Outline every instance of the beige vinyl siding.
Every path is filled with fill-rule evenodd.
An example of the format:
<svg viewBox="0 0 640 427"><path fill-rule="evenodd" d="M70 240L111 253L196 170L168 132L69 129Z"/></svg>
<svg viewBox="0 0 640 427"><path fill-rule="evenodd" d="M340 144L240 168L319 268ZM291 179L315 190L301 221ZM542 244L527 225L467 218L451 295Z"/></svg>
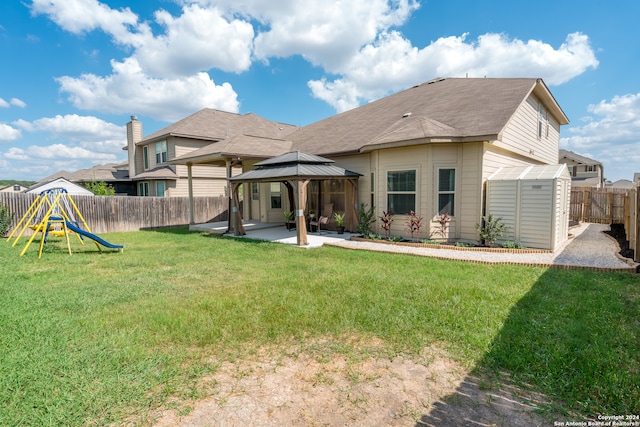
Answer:
<svg viewBox="0 0 640 427"><path fill-rule="evenodd" d="M370 159L371 171L375 173L375 197L376 215L380 216L387 208L387 172L404 170L416 170L416 213L423 218L423 225L419 238L441 238L436 233L440 226L438 222L438 174L440 169L455 169L455 201L454 214L449 224L448 238L477 241L477 232L474 226L480 219L482 213L483 153L483 143L477 143L429 144L411 147L381 150L373 153ZM403 215L395 215L390 234L408 236L408 231L406 224L408 217ZM362 179L359 194L361 200L370 195L370 185ZM383 233L378 220L375 225L377 233Z"/></svg>
<svg viewBox="0 0 640 427"><path fill-rule="evenodd" d="M483 156L483 163L482 180L484 181L501 167L507 167L526 166L538 163L524 157L515 155L514 154L501 149L492 144L485 144L485 150Z"/></svg>
<svg viewBox="0 0 640 427"><path fill-rule="evenodd" d="M195 165L192 168L192 177L197 178L221 178L226 179L226 168L219 166ZM175 165L176 174L180 177L188 177L188 169L186 165ZM232 168L232 174L233 176L241 174L242 168Z"/></svg>
<svg viewBox="0 0 640 427"><path fill-rule="evenodd" d="M196 178L192 180L193 192L194 197L209 197L222 196L226 195L226 179L198 179ZM175 187L171 189L168 195L172 197L188 197L189 193L188 188L188 179L182 178L176 181Z"/></svg>
<svg viewBox="0 0 640 427"><path fill-rule="evenodd" d="M387 172L410 170L416 170L416 197L415 201L416 213L426 219L422 238L428 233L428 222L432 214L430 206L433 195L432 185L425 185L425 181L431 182L432 178L432 170L430 166L431 150L427 144L418 146L379 150L375 177L376 197L376 216L381 216L383 211L387 211ZM391 228L391 235L405 236L409 233L406 227L407 215L395 215ZM375 223L378 234L383 234L384 230L380 229L380 220Z"/></svg>
<svg viewBox="0 0 640 427"><path fill-rule="evenodd" d="M475 224L481 221L482 209L483 182L482 175L482 165L483 145L480 141L476 143L466 143L462 144L462 163L459 171L460 179L458 202L459 208L457 213L459 226L459 238L468 241L477 241L478 236Z"/></svg>
<svg viewBox="0 0 640 427"><path fill-rule="evenodd" d="M503 130L501 140L494 142L496 146L513 152L516 154L527 157L544 164L557 164L558 159L559 139L559 131L560 127L557 121L548 113L549 123L549 133L547 137L545 129L541 138L538 138L538 109L539 101L531 94L515 113Z"/></svg>

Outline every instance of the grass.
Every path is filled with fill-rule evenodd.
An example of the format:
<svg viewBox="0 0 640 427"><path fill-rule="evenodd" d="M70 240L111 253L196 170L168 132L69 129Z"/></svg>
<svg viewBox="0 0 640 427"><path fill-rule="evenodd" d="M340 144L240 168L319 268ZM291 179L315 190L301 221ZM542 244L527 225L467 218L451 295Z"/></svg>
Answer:
<svg viewBox="0 0 640 427"><path fill-rule="evenodd" d="M418 357L424 346L440 345L460 362L480 370L503 370L555 398L565 410L586 414L640 413L640 351L640 292L637 277L625 274L546 270L542 268L483 265L325 247L311 250L254 241L214 238L180 229L112 234L104 236L110 242L125 244L125 252L97 251L95 245L72 243L74 252L70 257L62 240L48 242L41 260L34 244L23 258L18 256L22 245L0 244L0 425L49 426L99 425L129 421L148 425L150 412L177 399L196 399L203 393L201 378L215 371L221 361L247 357L263 348L282 353L294 347L310 351L339 352L354 358L373 351L379 358L401 353ZM372 341L383 343L374 349L361 344Z"/></svg>

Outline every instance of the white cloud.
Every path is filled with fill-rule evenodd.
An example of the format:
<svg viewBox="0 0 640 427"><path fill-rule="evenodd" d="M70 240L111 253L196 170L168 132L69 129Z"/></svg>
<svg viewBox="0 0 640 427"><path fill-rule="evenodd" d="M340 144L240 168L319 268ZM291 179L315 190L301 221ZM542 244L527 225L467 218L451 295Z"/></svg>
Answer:
<svg viewBox="0 0 640 427"><path fill-rule="evenodd" d="M0 108L8 108L10 104L2 98L0 98Z"/></svg>
<svg viewBox="0 0 640 427"><path fill-rule="evenodd" d="M120 139L123 147L126 141L126 133L125 128L92 116L80 116L75 114L65 115L66 116L57 115L51 118L43 118L30 122L19 120L13 123L27 131L33 132L37 131L48 132L57 136L74 141L84 141L91 142L102 141L106 139Z"/></svg>
<svg viewBox="0 0 640 427"><path fill-rule="evenodd" d="M252 24L238 19L226 20L216 8L204 9L197 5L184 6L181 17L174 17L164 10L155 13L156 22L165 28L165 34L157 37L148 37L138 46L134 56L149 75L170 77L189 75L214 68L231 72L244 72L250 67L254 33Z"/></svg>
<svg viewBox="0 0 640 427"><path fill-rule="evenodd" d="M96 0L33 0L31 6L32 14L44 14L63 29L72 33L80 35L94 30L100 29L111 35L120 43L126 43L130 41L132 36L130 29L138 24L138 17L128 8L117 10L112 9L107 5Z"/></svg>
<svg viewBox="0 0 640 427"><path fill-rule="evenodd" d="M7 142L16 140L21 137L21 131L10 126L6 124L0 123L0 142Z"/></svg>
<svg viewBox="0 0 640 427"><path fill-rule="evenodd" d="M352 55L356 53L361 46L374 40L381 31L387 31L390 27L401 25L419 5L416 1L402 0L391 1L385 0L351 0L330 2L305 1L289 2L286 10L264 10L259 14L270 25L270 29L259 34L255 41L255 53L258 58L266 59L273 56L284 57L300 54L315 65L323 66L328 72L339 72Z"/></svg>
<svg viewBox="0 0 640 427"><path fill-rule="evenodd" d="M604 100L587 108L591 115L585 118L586 124L572 127L567 130L570 136L560 139L562 147L602 162L605 166L605 176L610 179L616 180L620 178L633 179L633 172L640 172L640 93L612 97L610 101Z"/></svg>
<svg viewBox="0 0 640 427"><path fill-rule="evenodd" d="M91 74L85 74L77 78L66 76L56 79L61 86L61 92L68 94L69 99L77 108L116 113L127 112L149 116L166 121L173 121L206 107L235 112L239 110L237 95L229 83L216 85L207 73L199 73L193 76L171 79L156 79L147 76L135 59L129 58L122 62L112 61L113 75L102 77Z"/></svg>
<svg viewBox="0 0 640 427"><path fill-rule="evenodd" d="M467 34L459 37L444 37L419 50L398 32L382 33L376 41L365 46L353 57L342 73L341 77L332 82L322 81L313 81L309 83L315 96L328 102L339 111L344 111L345 106L344 99L352 99L353 86L358 94L356 101L346 107L353 108L362 102L383 96L390 90L396 90L437 77L541 77L550 85L561 84L591 68L597 67L598 62L586 36L579 33L569 34L565 42L557 49L543 42L532 40L526 42L516 39L511 40L501 34L487 34L480 36L476 42L467 42ZM349 94L342 93L342 88L348 88Z"/></svg>
<svg viewBox="0 0 640 427"><path fill-rule="evenodd" d="M10 104L17 107L24 108L26 107L26 103L23 101L17 98L13 98L10 100Z"/></svg>

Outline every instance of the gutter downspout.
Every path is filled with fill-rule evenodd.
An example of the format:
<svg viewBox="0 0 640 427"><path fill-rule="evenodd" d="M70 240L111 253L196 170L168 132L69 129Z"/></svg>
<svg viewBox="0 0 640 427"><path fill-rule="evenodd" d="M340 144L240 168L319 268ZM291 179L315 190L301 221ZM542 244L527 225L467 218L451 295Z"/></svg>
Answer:
<svg viewBox="0 0 640 427"><path fill-rule="evenodd" d="M192 173L192 163L187 163L188 181L188 186L189 208L189 225L195 225L194 214L194 200L193 196Z"/></svg>

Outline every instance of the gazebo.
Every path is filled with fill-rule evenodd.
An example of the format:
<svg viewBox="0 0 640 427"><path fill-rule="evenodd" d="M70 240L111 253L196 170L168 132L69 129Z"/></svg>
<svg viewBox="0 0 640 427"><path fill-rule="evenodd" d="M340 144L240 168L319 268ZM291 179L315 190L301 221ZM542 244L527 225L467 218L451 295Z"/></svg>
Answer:
<svg viewBox="0 0 640 427"><path fill-rule="evenodd" d="M298 151L293 151L256 163L255 169L230 178L232 199L231 214L235 235L246 235L238 208L239 204L239 188L241 184L252 182L283 182L289 191L289 199L295 215L297 239L297 245L303 246L308 244L307 237L306 223L304 215L307 199L307 185L313 180L342 179L353 185L352 200L346 205L353 223L357 223L356 203L358 178L361 174L344 169L333 164L333 160L311 154Z"/></svg>

